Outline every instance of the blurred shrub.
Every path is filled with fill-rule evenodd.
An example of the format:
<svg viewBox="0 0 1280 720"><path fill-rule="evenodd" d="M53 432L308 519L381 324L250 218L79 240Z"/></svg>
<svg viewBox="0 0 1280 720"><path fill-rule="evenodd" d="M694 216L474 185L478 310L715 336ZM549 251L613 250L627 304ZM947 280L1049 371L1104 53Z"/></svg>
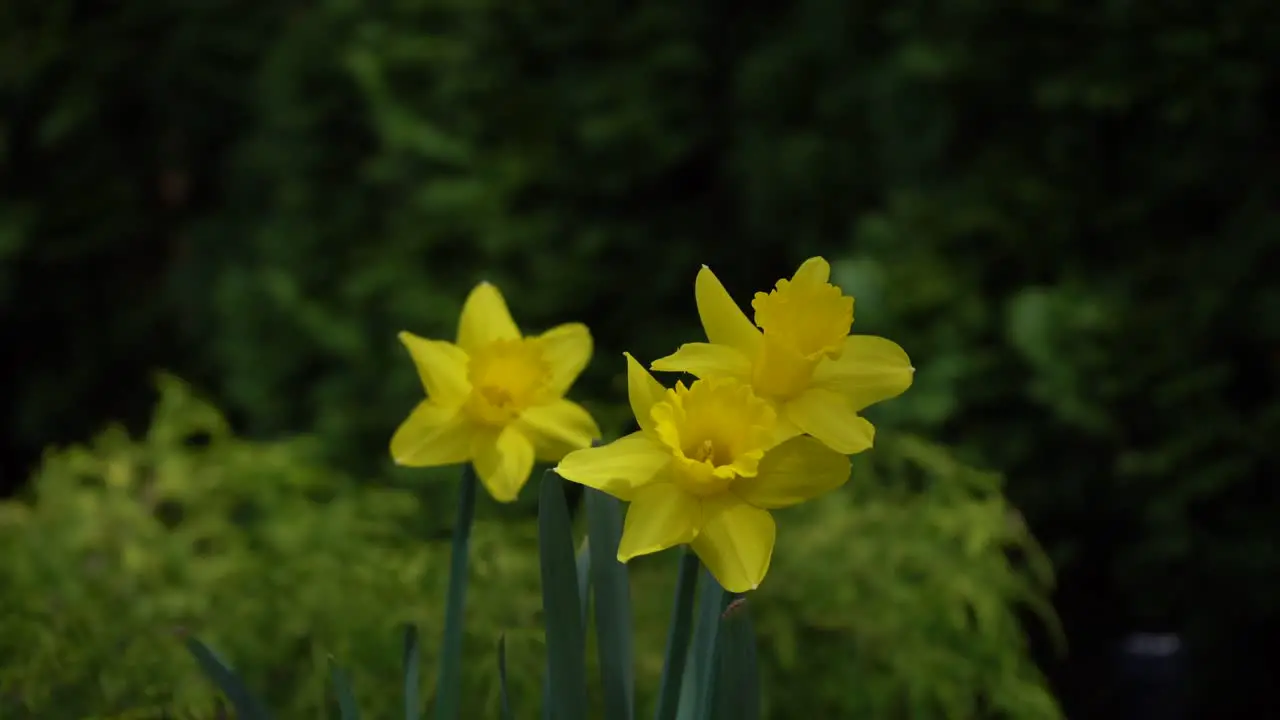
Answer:
<svg viewBox="0 0 1280 720"><path fill-rule="evenodd" d="M417 622L427 640L425 662L429 695L432 640L439 635L449 548L423 539L414 496L404 491L354 487L314 461L307 441L249 442L228 434L223 417L171 377L165 381L150 432L136 441L113 428L88 445L52 452L34 480L32 501L0 504L0 676L0 710L5 718L210 717L216 700L174 633L194 631L228 657L286 718L321 717L328 709L325 662L330 653L351 670L362 705L372 716L389 717L398 700L398 626ZM962 468L939 449L904 437L859 464L856 482L810 510L782 514L781 541L770 582L751 599L758 606L771 717L930 718L1058 718L1056 707L1026 654L1014 613L1022 605L1043 606L1048 579L1041 559L1022 525L1013 523L994 478ZM495 643L504 632L509 639L513 691L522 716L533 712L541 681L540 601L534 528L528 523L480 522L475 532L468 611L466 700L470 713L496 713ZM640 699L648 713L660 671L673 568L669 553L633 565ZM1031 565L1010 562L1011 551L1031 559Z"/></svg>
<svg viewBox="0 0 1280 720"><path fill-rule="evenodd" d="M1023 654L1023 629L1011 607L1036 611L1035 619L1056 636L1056 623L1046 598L1053 572L1019 516L1002 495L999 477L963 466L942 448L913 437L879 436L876 449L854 458L853 478L844 491L785 513L769 582L762 588L758 624L780 672L771 691L776 708L797 707L813 701L831 717L900 718L1058 718L1057 703L1044 686L1039 672ZM804 717L799 710L784 717Z"/></svg>
<svg viewBox="0 0 1280 720"><path fill-rule="evenodd" d="M0 505L0 543L6 559L0 577L0 699L23 704L18 717L47 718L109 717L134 710L156 718L162 709L186 717L212 717L214 695L175 635L192 631L235 662L285 717L318 717L326 701L325 655L332 654L350 668L363 705L375 716L390 716L398 703L400 625L415 622L428 637L439 636L441 620L436 598L442 598L448 563L448 543L421 541L416 498L406 492L358 489L313 461L314 448L302 441L255 444L229 435L223 417L172 379L166 379L151 430L135 441L118 429L107 430L90 445L52 452L34 482L32 503ZM540 610L536 559L530 551L510 551L535 543L531 527L480 523L474 537L471 669L466 690L481 705L497 702L492 653L500 631L512 633L513 680L525 695L536 690L538 661L526 636Z"/></svg>

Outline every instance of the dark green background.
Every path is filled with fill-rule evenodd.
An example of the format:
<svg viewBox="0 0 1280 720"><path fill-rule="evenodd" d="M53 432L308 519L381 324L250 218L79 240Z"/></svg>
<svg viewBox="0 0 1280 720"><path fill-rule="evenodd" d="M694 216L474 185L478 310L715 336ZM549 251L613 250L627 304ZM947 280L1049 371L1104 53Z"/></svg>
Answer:
<svg viewBox="0 0 1280 720"><path fill-rule="evenodd" d="M1280 601L1275 439L1280 428L1280 287L1272 280L1280 261L1279 7L1267 0L1123 2L805 1L790 4L703 2L212 2L18 0L0 8L0 322L3 485L16 491L45 446L82 439L112 418L141 422L154 402L149 374L162 367L196 383L253 436L318 432L341 467L400 483L386 465L386 440L419 391L395 332L449 336L464 292L481 277L499 282L526 329L579 319L593 327L598 355L577 389L617 425L622 350L650 360L697 333L691 279L707 262L743 302L813 253L833 260L838 282L858 296L858 329L898 339L919 367L916 386L875 419L952 443L969 460L1007 473L1011 494L1056 559L1070 655L1043 659L1072 717L1094 717L1112 702L1112 644L1127 630L1179 630L1191 648L1193 706L1202 717L1278 709L1266 667L1244 659L1270 653Z"/></svg>

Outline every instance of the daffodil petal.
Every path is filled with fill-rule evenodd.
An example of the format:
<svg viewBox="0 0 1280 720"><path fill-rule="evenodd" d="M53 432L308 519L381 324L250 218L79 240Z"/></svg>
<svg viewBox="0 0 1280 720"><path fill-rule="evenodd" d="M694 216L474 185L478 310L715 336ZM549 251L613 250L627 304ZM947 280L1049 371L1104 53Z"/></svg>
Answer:
<svg viewBox="0 0 1280 720"><path fill-rule="evenodd" d="M839 487L849 479L851 465L848 458L811 437L802 436L793 438L766 453L758 466L758 475L736 479L732 487L734 493L753 506L768 509L788 507L816 497Z"/></svg>
<svg viewBox="0 0 1280 720"><path fill-rule="evenodd" d="M491 432L479 437L473 445L474 464L478 477L494 499L503 503L514 501L531 474L534 462L534 448L532 443L514 423L497 432Z"/></svg>
<svg viewBox="0 0 1280 720"><path fill-rule="evenodd" d="M617 557L618 561L624 563L635 557L660 551L676 545L688 543L696 537L701 516L699 500L672 483L662 482L648 485L637 490L627 511Z"/></svg>
<svg viewBox="0 0 1280 720"><path fill-rule="evenodd" d="M751 375L751 360L735 347L706 343L687 343L682 345L672 354L653 362L650 367L655 371L676 372L686 372L699 378L718 377L729 377L746 380Z"/></svg>
<svg viewBox="0 0 1280 720"><path fill-rule="evenodd" d="M831 269L829 263L823 257L817 256L808 259L798 268L792 278L792 282L798 285L813 286L820 286L829 282Z"/></svg>
<svg viewBox="0 0 1280 720"><path fill-rule="evenodd" d="M542 348L543 356L550 367L551 375L551 384L557 393L563 395L572 385L587 365L592 354L593 346L592 337L587 327L580 323L568 323L554 327L536 338L535 342Z"/></svg>
<svg viewBox="0 0 1280 720"><path fill-rule="evenodd" d="M468 355L461 347L448 342L426 339L403 330L398 336L407 349L415 365L427 396L441 405L458 405L469 395L471 388L467 375Z"/></svg>
<svg viewBox="0 0 1280 720"><path fill-rule="evenodd" d="M572 445L542 434L526 426L521 427L534 446L535 459L541 462L556 463L570 453L580 449L580 446Z"/></svg>
<svg viewBox="0 0 1280 720"><path fill-rule="evenodd" d="M569 442L559 437L547 433L522 419L517 419L516 423L533 444L536 461L553 463L558 462L570 453L590 445L590 441L583 443L579 438ZM600 434L597 428L592 439L598 439Z"/></svg>
<svg viewBox="0 0 1280 720"><path fill-rule="evenodd" d="M422 401L398 428L391 439L390 451L394 461L400 465L414 467L438 466L462 463L471 458L471 444L475 431L464 412L456 407L442 406L430 401Z"/></svg>
<svg viewBox="0 0 1280 720"><path fill-rule="evenodd" d="M881 337L866 335L851 335L846 338L840 358L822 361L814 371L812 382L814 386L834 391L841 394L855 411L860 411L875 403L898 396L907 390L913 382L914 369L906 352L897 343Z"/></svg>
<svg viewBox="0 0 1280 720"><path fill-rule="evenodd" d="M858 415L843 396L832 391L818 388L810 388L798 397L788 402L784 409L787 418L805 432L824 443L832 449L846 455L856 454L872 447L874 439L874 428L870 422Z"/></svg>
<svg viewBox="0 0 1280 720"><path fill-rule="evenodd" d="M691 545L702 562L726 591L740 593L757 588L768 571L776 538L776 525L769 511L750 505L728 492L703 501L703 513L701 529Z"/></svg>
<svg viewBox="0 0 1280 720"><path fill-rule="evenodd" d="M760 332L735 302L715 275L707 266L703 266L695 280L695 294L697 307L703 327L709 341L714 344L734 347L749 357L753 356L761 336Z"/></svg>
<svg viewBox="0 0 1280 720"><path fill-rule="evenodd" d="M625 501L631 501L635 496L637 489L651 483L660 476L671 461L671 455L655 441L643 432L636 432L600 447L578 450L570 453L561 460L555 470L566 480L599 490Z"/></svg>
<svg viewBox="0 0 1280 720"><path fill-rule="evenodd" d="M457 344L469 353L473 353L479 348L498 340L520 339L521 334L511 315L504 299L497 287L487 282L480 282L470 293L464 303L458 329Z"/></svg>
<svg viewBox="0 0 1280 720"><path fill-rule="evenodd" d="M519 419L529 429L554 441L559 441L578 448L589 447L592 441L600 437L600 431L591 415L581 406L564 398L547 404L530 407L524 410ZM539 445L535 438L534 445Z"/></svg>
<svg viewBox="0 0 1280 720"><path fill-rule="evenodd" d="M655 403L660 402L666 396L666 389L637 361L630 354L626 353L627 362L628 394L629 402L638 424L642 430L653 432L655 425L651 417L651 409Z"/></svg>
<svg viewBox="0 0 1280 720"><path fill-rule="evenodd" d="M773 427L766 450L777 446L795 437L803 434L803 431L783 414L779 413L777 421Z"/></svg>

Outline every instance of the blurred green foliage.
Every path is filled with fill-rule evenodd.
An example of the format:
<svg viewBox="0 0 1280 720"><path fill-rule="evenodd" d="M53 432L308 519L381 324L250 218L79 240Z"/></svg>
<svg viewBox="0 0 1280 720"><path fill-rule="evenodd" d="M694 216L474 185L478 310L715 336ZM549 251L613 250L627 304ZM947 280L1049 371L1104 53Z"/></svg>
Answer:
<svg viewBox="0 0 1280 720"><path fill-rule="evenodd" d="M172 378L165 378L153 425L145 436L134 441L118 427L104 432L92 444L50 453L33 484L32 502L0 504L0 543L7 561L0 568L0 694L3 717L58 718L114 717L127 712L210 718L215 693L188 655L177 633L192 632L234 661L285 717L319 717L330 695L325 663L330 653L349 667L363 706L376 716L390 716L399 705L400 625L415 622L430 638L440 635L449 543L422 540L417 498L406 492L353 487L317 462L314 444L304 440L257 443L234 438L220 414ZM469 610L473 632L466 691L481 706L496 708L497 684L491 656L500 631L511 635L512 682L526 694L537 690L539 662L529 636L540 608L533 528L489 522L474 528L472 582L477 601Z"/></svg>
<svg viewBox="0 0 1280 720"><path fill-rule="evenodd" d="M229 659L283 717L332 717L326 660L336 656L351 675L360 704L373 717L389 717L399 701L399 626L410 621L423 628L426 694L429 698L433 646L441 631L449 545L425 538L414 494L353 484L319 465L308 440L254 442L232 436L218 411L166 376L153 423L144 437L133 439L116 427L91 443L49 453L35 480L30 500L0 503L0 711L7 718L211 717L216 697L176 634L194 632ZM751 600L758 614L770 717L945 718L997 717L1058 719L1057 706L1028 656L1015 612L1020 607L1044 607L1049 580L1043 558L1001 497L996 478L966 469L936 447L902 436L858 464L855 482L809 509L781 513L780 543L769 581ZM467 716L495 715L497 706L496 642L505 633L512 693L523 717L535 712L543 665L536 539L532 523L481 521L473 532L463 695ZM637 635L637 683L645 715L655 699L673 583L672 552L631 564Z"/></svg>
<svg viewBox="0 0 1280 720"><path fill-rule="evenodd" d="M1109 645L1123 629L1177 629L1194 653L1197 712L1215 717L1279 707L1266 666L1242 667L1232 658L1270 650L1260 640L1280 632L1280 544L1275 543L1280 292L1267 269L1280 263L1276 112L1280 6L1266 0L1000 3L805 0L779 5L660 1L576 6L485 1L134 3L118 7L75 0L7 3L0 12L0 337L13 369L0 378L8 473L49 442L86 438L106 416L144 422L147 374L168 366L211 392L252 438L312 432L329 460L358 475L384 477L387 437L420 392L395 331L448 336L465 290L483 276L501 284L526 330L574 319L591 323L601 352L576 391L612 430L622 426L619 352L649 360L696 335L691 283L698 264L709 263L742 301L816 252L838 261L838 280L858 296L858 329L898 339L920 367L915 387L875 418L956 445L965 459L1011 477L1010 494L1049 549L1064 581L1056 601L1071 639L1072 671L1057 679L1085 717L1107 708ZM429 526L446 521L448 504L439 494L424 508Z"/></svg>

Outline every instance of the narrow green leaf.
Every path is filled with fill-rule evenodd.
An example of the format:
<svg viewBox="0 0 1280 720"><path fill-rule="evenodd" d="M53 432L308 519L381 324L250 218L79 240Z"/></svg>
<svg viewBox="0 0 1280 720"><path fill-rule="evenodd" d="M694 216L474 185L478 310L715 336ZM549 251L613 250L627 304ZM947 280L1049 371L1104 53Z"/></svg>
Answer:
<svg viewBox="0 0 1280 720"><path fill-rule="evenodd" d="M193 636L186 639L186 647L196 660L204 674L221 690L231 704L238 720L269 720L269 715L264 706L250 691L238 675L209 648Z"/></svg>
<svg viewBox="0 0 1280 720"><path fill-rule="evenodd" d="M499 637L498 648L498 665L500 688L500 720L513 720L513 717L508 690L505 639L505 634Z"/></svg>
<svg viewBox="0 0 1280 720"><path fill-rule="evenodd" d="M706 568L700 573L697 623L694 632L692 652L692 683L687 686L682 694L689 698L681 703L681 720L688 718L706 720L711 710L710 704L717 675L715 671L715 652L720 621L728 600L727 594Z"/></svg>
<svg viewBox="0 0 1280 720"><path fill-rule="evenodd" d="M695 553L686 546L681 552L671 620L669 626L656 715L656 720L676 720L681 703L682 690L688 665L691 632L693 628L693 611L700 563Z"/></svg>
<svg viewBox="0 0 1280 720"><path fill-rule="evenodd" d="M353 691L345 672L339 666L331 655L329 661L331 676L338 702L341 720L359 720L360 715Z"/></svg>
<svg viewBox="0 0 1280 720"><path fill-rule="evenodd" d="M589 608L590 590L590 570L589 538L584 538L575 558L578 591L580 600L580 608L583 626L585 632ZM544 698L550 697L550 678L549 673L544 676L542 692ZM546 720L551 720L551 707L549 703L544 702L542 716Z"/></svg>
<svg viewBox="0 0 1280 720"><path fill-rule="evenodd" d="M588 527L591 584L595 605L595 622L598 656L603 686L604 716L611 719L630 720L634 719L634 677L632 624L629 577L625 564L618 562L617 555L623 527L623 511L620 501L598 490L586 487L584 496Z"/></svg>
<svg viewBox="0 0 1280 720"><path fill-rule="evenodd" d="M474 518L474 511L478 481L472 464L468 463L463 468L452 539L451 558L446 604L444 634L438 660L435 707L437 720L457 720L460 710L461 672L465 601L468 578L469 539ZM416 715L406 717L416 720Z"/></svg>
<svg viewBox="0 0 1280 720"><path fill-rule="evenodd" d="M552 471L547 471L543 477L540 489L538 524L539 546L549 686L550 691L543 703L549 703L553 720L587 720L587 697L584 624L582 620L571 526L562 479Z"/></svg>
<svg viewBox="0 0 1280 720"><path fill-rule="evenodd" d="M756 639L747 601L744 597L738 596L729 605L722 615L716 653L718 660L716 666L717 677L712 686L714 694L711 704L715 711L707 715L708 720L760 720L760 688Z"/></svg>
<svg viewBox="0 0 1280 720"><path fill-rule="evenodd" d="M418 631L415 625L409 624L405 629L403 639L403 646L402 665L404 674L403 679L403 693L405 716L406 720L419 720L419 709L420 662L419 651Z"/></svg>
<svg viewBox="0 0 1280 720"><path fill-rule="evenodd" d="M694 720L699 696L699 686L698 670L696 664L691 661L686 663L682 681L682 691L678 701L677 720ZM691 659L694 654L691 649L689 653Z"/></svg>
<svg viewBox="0 0 1280 720"><path fill-rule="evenodd" d="M580 612L585 630L590 605L591 567L592 562L590 537L586 537L583 541L577 553L575 561L577 584L580 602Z"/></svg>

